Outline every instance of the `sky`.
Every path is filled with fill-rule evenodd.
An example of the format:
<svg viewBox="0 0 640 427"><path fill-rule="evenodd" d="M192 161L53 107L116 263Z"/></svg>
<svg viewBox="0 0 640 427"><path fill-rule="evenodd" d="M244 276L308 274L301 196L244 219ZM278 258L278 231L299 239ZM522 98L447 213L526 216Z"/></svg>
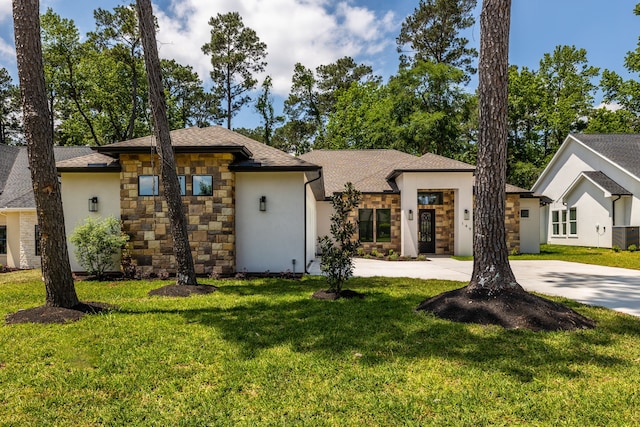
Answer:
<svg viewBox="0 0 640 427"><path fill-rule="evenodd" d="M159 24L158 40L160 57L174 59L184 65L191 65L208 87L210 66L209 57L202 53L201 46L210 39L209 19L219 13L239 11L245 25L255 30L260 39L267 44L267 67L259 82L267 75L272 76L276 110L281 107L282 101L288 94L295 62L299 62L313 70L319 65L331 63L344 56L352 56L357 62L371 65L375 73L386 79L397 72L398 58L395 41L403 21L419 5L417 0L159 0L152 4ZM513 0L510 39L510 64L537 69L543 54L552 52L557 45L571 45L586 49L590 65L615 71L630 78L624 67L624 58L627 52L636 48L640 34L640 17L633 14L634 7L640 0ZM130 2L121 0L94 1L41 0L42 13L49 7L63 17L74 20L82 35L94 29L93 10L97 8L109 9ZM0 0L0 67L6 67L17 84L17 76L11 12L11 0ZM258 118L248 106L234 122L234 126L255 127L259 125ZM471 46L479 48L479 17L481 0L475 10L476 24L465 32ZM468 90L474 91L478 80L473 77Z"/></svg>

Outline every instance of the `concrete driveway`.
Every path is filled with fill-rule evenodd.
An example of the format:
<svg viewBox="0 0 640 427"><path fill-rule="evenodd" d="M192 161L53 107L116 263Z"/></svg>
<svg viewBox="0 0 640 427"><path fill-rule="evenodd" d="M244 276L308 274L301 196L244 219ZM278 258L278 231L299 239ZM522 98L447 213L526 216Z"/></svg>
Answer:
<svg viewBox="0 0 640 427"><path fill-rule="evenodd" d="M549 295L565 297L588 305L602 306L640 317L640 270L633 270L559 261L511 261L511 265L517 280L527 290ZM405 261L391 262L369 259L355 258L354 276L367 277L378 276L449 280L469 282L472 271L472 261L459 261L446 257L434 257L426 261ZM318 262L314 262L311 273L319 274Z"/></svg>

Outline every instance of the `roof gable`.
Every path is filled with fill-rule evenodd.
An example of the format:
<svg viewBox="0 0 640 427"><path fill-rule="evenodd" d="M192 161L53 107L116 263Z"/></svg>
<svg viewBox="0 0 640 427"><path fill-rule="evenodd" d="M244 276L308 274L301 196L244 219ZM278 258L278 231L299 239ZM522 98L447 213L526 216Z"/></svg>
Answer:
<svg viewBox="0 0 640 427"><path fill-rule="evenodd" d="M549 163L536 181L532 188L534 192L547 176L552 171L564 152L569 149L574 144L579 144L583 147L640 181L640 134L569 134Z"/></svg>
<svg viewBox="0 0 640 427"><path fill-rule="evenodd" d="M583 179L588 181L603 192L605 197L620 196L630 196L633 194L601 171L583 171L567 188L560 198L565 203L568 196L577 186Z"/></svg>

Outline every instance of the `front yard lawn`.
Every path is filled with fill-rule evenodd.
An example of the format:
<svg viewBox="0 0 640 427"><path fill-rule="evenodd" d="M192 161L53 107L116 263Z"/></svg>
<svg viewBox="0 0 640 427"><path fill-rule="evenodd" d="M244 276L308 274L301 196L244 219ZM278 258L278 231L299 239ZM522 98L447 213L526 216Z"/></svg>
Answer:
<svg viewBox="0 0 640 427"><path fill-rule="evenodd" d="M601 308L587 307L568 300L559 300L599 323L595 330L545 333L452 323L412 311L423 299L465 284L445 281L387 278L355 278L346 287L367 294L365 299L322 301L309 298L314 291L326 287L323 278L309 277L299 280L266 279L215 281L217 293L186 298L147 297L147 292L167 282L78 282L77 289L81 300L116 304L120 309L62 325L0 325L0 425L93 426L97 425L254 426L267 425L354 426L435 425L439 426L522 425L640 425L640 403L640 319ZM3 315L44 303L44 290L37 271L0 274L0 311Z"/></svg>
<svg viewBox="0 0 640 427"><path fill-rule="evenodd" d="M512 260L557 260L623 268L636 269L640 269L640 252L636 251L632 252L624 250L617 252L608 248L599 248L572 246L551 245L540 245L540 254L522 254L509 257Z"/></svg>

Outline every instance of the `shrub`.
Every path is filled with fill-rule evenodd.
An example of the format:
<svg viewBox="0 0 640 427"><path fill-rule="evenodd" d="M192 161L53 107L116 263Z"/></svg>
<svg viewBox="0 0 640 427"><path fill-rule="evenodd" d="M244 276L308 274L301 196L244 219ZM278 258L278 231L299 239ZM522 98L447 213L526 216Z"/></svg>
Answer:
<svg viewBox="0 0 640 427"><path fill-rule="evenodd" d="M363 247L359 247L357 250L357 255L360 257L364 256L365 252Z"/></svg>
<svg viewBox="0 0 640 427"><path fill-rule="evenodd" d="M348 182L345 186L343 193L334 195L331 202L334 211L331 217L331 225L330 229L332 237L326 236L318 239L321 252L321 269L326 275L326 279L329 285L329 291L339 293L342 289L343 284L353 275L353 258L361 242L353 239L357 228L357 224L349 220L349 213L359 205L361 193L353 187L352 183Z"/></svg>
<svg viewBox="0 0 640 427"><path fill-rule="evenodd" d="M613 244L612 249L614 252L618 252L620 251L620 247L618 245L614 245Z"/></svg>
<svg viewBox="0 0 640 427"><path fill-rule="evenodd" d="M389 257L390 256L394 255L394 252L396 252L392 249L391 248L388 252Z"/></svg>
<svg viewBox="0 0 640 427"><path fill-rule="evenodd" d="M637 250L637 246L634 244L632 244L628 246L628 251L633 252L635 252Z"/></svg>
<svg viewBox="0 0 640 427"><path fill-rule="evenodd" d="M121 222L114 217L110 216L102 220L97 220L91 217L87 218L84 223L76 227L70 237L70 241L76 246L75 254L81 266L86 270L88 274L96 276L100 279L103 278L105 271L114 265L114 257L118 254L129 239L129 236L125 234L121 231Z"/></svg>
<svg viewBox="0 0 640 427"><path fill-rule="evenodd" d="M391 261L397 261L399 258L399 254L395 253L390 253L389 257L387 258Z"/></svg>
<svg viewBox="0 0 640 427"><path fill-rule="evenodd" d="M422 261L426 261L427 259L426 255L421 255L423 254L419 255L418 254L417 260Z"/></svg>
<svg viewBox="0 0 640 427"><path fill-rule="evenodd" d="M375 249L373 249L370 253L371 256L374 257L378 257L379 254L377 250Z"/></svg>

